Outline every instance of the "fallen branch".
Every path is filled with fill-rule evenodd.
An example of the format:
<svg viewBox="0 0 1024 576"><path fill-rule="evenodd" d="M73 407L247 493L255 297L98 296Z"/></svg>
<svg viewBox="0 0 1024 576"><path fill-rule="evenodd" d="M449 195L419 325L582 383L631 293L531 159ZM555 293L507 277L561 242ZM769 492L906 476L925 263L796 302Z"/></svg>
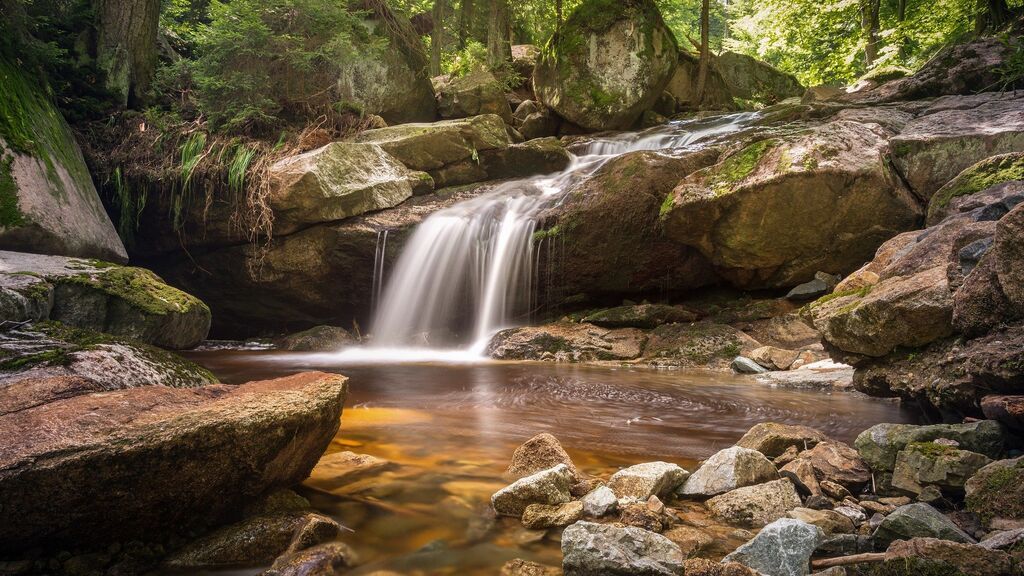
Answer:
<svg viewBox="0 0 1024 576"><path fill-rule="evenodd" d="M811 564L815 570L861 563L871 563L884 561L885 557L885 552L878 553L865 553L841 557L813 560Z"/></svg>

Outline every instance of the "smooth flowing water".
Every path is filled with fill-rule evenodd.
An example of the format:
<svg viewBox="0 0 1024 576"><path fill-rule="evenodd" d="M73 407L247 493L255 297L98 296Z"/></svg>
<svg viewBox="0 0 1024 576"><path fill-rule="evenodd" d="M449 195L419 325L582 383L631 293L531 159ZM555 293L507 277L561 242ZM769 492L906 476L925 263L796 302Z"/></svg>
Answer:
<svg viewBox="0 0 1024 576"><path fill-rule="evenodd" d="M494 575L511 557L529 558L555 565L561 562L557 534L526 530L516 519L492 519L485 512L491 494L506 484L501 476L516 446L539 432L549 432L559 438L583 472L606 478L620 467L652 460L673 461L692 471L699 460L733 443L754 424L766 421L806 424L849 443L861 430L880 422L909 422L915 419L895 403L854 394L772 388L748 377L717 373L534 363L481 362L458 364L427 363L386 364L350 363L333 354L221 351L189 353L190 358L211 368L224 382L237 383L315 369L342 373L350 377L350 389L340 431L327 452L352 451L384 458L392 464L359 477L322 463L300 490L318 509L353 530L341 537L358 552L363 564L354 574L386 570L412 575L443 574ZM713 554L723 554L739 543L727 528L710 521L699 506L691 504L682 509L685 522L701 526L718 538Z"/></svg>
<svg viewBox="0 0 1024 576"><path fill-rule="evenodd" d="M410 354L409 347L438 348L441 341L474 356L481 354L491 336L533 308L535 258L533 236L538 213L561 200L578 183L592 175L611 159L626 153L643 150L663 150L671 154L695 149L747 126L757 116L751 112L696 121L676 122L645 131L595 139L572 157L569 167L560 173L517 180L499 185L493 191L430 215L414 231L389 275L383 269L387 236L384 232L378 243L378 269L374 271L375 293L384 284L371 327L377 357L384 358L382 351L391 350L394 357ZM366 356L367 351L362 350L350 354Z"/></svg>

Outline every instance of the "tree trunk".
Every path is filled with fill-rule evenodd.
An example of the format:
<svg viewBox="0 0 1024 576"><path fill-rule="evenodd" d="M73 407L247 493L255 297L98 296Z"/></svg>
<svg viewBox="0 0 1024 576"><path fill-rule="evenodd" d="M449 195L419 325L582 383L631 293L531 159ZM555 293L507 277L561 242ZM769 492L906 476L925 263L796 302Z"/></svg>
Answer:
<svg viewBox="0 0 1024 576"><path fill-rule="evenodd" d="M861 0L860 6L861 16L861 29L865 44L864 50L866 67L870 68L877 61L879 49L879 37L878 39L879 24L880 0Z"/></svg>
<svg viewBox="0 0 1024 576"><path fill-rule="evenodd" d="M701 34L700 47L700 54L696 94L696 102L699 106L704 102L710 63L709 34L709 0L703 0L702 3L700 21Z"/></svg>
<svg viewBox="0 0 1024 576"><path fill-rule="evenodd" d="M157 40L160 5L160 0L92 0L96 29L96 56L99 67L106 73L106 87L119 98L122 106L134 105L144 101L155 74L157 61Z"/></svg>
<svg viewBox="0 0 1024 576"><path fill-rule="evenodd" d="M510 31L508 0L491 0L491 7L488 31L488 64L491 69L500 69L510 57L511 52Z"/></svg>
<svg viewBox="0 0 1024 576"><path fill-rule="evenodd" d="M447 5L448 0L435 0L432 13L434 24L431 34L431 49L430 72L431 77L441 75L441 57L443 46L445 39L445 29L444 22L447 12Z"/></svg>
<svg viewBox="0 0 1024 576"><path fill-rule="evenodd" d="M460 6L459 29L459 33L458 46L460 50L465 48L473 24L474 14L474 0L461 0Z"/></svg>

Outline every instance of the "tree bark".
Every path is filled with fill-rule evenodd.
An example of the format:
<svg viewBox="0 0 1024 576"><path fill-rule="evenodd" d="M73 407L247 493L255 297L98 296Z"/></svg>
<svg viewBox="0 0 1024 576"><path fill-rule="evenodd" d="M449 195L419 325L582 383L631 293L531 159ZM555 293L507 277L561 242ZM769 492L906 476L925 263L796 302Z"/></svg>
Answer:
<svg viewBox="0 0 1024 576"><path fill-rule="evenodd" d="M474 14L474 0L461 0L460 7L458 46L460 50L465 48L473 24Z"/></svg>
<svg viewBox="0 0 1024 576"><path fill-rule="evenodd" d="M701 34L700 47L700 54L696 94L696 101L700 106L705 98L710 62L709 37L709 26L710 22L709 13L709 0L703 0L702 3L700 21Z"/></svg>
<svg viewBox="0 0 1024 576"><path fill-rule="evenodd" d="M145 100L155 74L157 61L157 40L160 5L160 0L92 0L96 29L96 39L95 48L98 65L106 73L106 87L119 98L122 106L139 104Z"/></svg>
<svg viewBox="0 0 1024 576"><path fill-rule="evenodd" d="M448 0L435 0L432 13L434 24L431 34L431 49L430 72L431 77L441 75L441 56L443 47L445 40L445 29L444 22L447 12L447 5Z"/></svg>
<svg viewBox="0 0 1024 576"><path fill-rule="evenodd" d="M864 48L865 62L866 67L871 67L877 61L879 49L879 37L878 39L879 24L880 0L861 0L860 6L861 16L861 29L865 44Z"/></svg>
<svg viewBox="0 0 1024 576"><path fill-rule="evenodd" d="M491 6L488 30L488 66L493 69L499 69L510 58L511 52L509 12L508 7L508 0L491 0Z"/></svg>

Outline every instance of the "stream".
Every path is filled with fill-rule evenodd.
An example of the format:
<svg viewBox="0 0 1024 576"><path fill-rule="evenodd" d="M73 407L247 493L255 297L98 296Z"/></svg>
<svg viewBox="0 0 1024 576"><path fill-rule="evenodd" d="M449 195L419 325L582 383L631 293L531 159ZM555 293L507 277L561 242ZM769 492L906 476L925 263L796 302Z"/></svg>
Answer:
<svg viewBox="0 0 1024 576"><path fill-rule="evenodd" d="M490 519L486 513L490 495L508 483L500 478L517 446L541 431L557 436L582 471L605 478L622 466L653 460L672 461L693 472L698 461L736 442L753 424L770 421L809 425L850 443L861 430L880 422L915 422L915 416L894 402L856 394L774 388L747 377L721 373L536 363L470 362L381 363L347 360L345 355L222 350L188 353L189 357L213 370L224 382L235 383L277 377L307 370L338 372L351 378L341 429L327 452L352 451L385 459L390 466L356 478L320 465L300 490L317 509L353 531L341 536L357 553L361 564L352 574L372 574L378 571L412 575L443 574L495 575L505 561L518 557L559 565L560 553L556 535L526 530L516 519ZM742 541L709 523L699 505L691 504L683 519L717 534L717 552L723 555ZM229 574L257 574L251 570Z"/></svg>

